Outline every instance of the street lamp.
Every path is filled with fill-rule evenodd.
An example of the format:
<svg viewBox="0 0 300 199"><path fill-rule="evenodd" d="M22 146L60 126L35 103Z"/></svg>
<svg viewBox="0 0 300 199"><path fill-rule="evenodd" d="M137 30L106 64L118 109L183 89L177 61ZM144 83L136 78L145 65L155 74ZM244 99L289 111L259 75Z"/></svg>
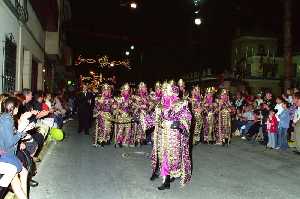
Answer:
<svg viewBox="0 0 300 199"><path fill-rule="evenodd" d="M135 46L133 45L131 45L130 49L133 50L135 49Z"/></svg>
<svg viewBox="0 0 300 199"><path fill-rule="evenodd" d="M135 9L137 8L137 3L133 2L130 3L130 8Z"/></svg>
<svg viewBox="0 0 300 199"><path fill-rule="evenodd" d="M201 18L196 18L194 21L195 25L199 26L200 24L201 26L202 22Z"/></svg>
<svg viewBox="0 0 300 199"><path fill-rule="evenodd" d="M128 52L127 50L125 53L126 56L129 56L130 54L129 50Z"/></svg>

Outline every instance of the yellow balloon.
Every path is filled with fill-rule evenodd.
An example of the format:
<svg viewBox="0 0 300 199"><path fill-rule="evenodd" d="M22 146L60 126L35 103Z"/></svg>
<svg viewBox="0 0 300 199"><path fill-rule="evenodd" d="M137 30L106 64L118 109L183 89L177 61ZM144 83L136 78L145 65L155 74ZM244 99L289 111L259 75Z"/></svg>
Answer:
<svg viewBox="0 0 300 199"><path fill-rule="evenodd" d="M50 130L50 134L53 139L57 141L62 141L64 138L64 134L62 130L57 128L53 128Z"/></svg>

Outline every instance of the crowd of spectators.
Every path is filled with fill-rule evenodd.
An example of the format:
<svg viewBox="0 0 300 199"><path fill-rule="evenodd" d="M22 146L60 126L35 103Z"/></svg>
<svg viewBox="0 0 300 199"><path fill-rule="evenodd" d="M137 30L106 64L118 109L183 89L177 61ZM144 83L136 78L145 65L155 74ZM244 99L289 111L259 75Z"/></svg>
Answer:
<svg viewBox="0 0 300 199"><path fill-rule="evenodd" d="M23 92L6 93L0 95L0 103L1 107L0 114L0 193L0 199L4 198L5 195L10 188L19 199L27 199L28 197L29 186L33 187L38 186L38 183L32 179L36 173L35 163L41 161L38 156L44 145L45 139L46 139L51 128L61 128L66 121L71 120L75 111L74 106L74 98L67 95L63 92L60 92L54 95L40 91L34 93L29 89L23 89Z"/></svg>
<svg viewBox="0 0 300 199"><path fill-rule="evenodd" d="M233 124L233 130L236 135L240 135L242 139L256 141L264 144L267 148L279 150L286 150L288 147L288 141L297 141L297 144L300 144L300 139L298 142L296 134L298 132L295 128L299 122L300 116L300 94L298 88L287 89L287 91L280 96L274 97L270 91L256 93L256 96L250 95L246 92L239 92L234 96L232 100L235 110L232 118ZM295 153L300 154L296 149Z"/></svg>

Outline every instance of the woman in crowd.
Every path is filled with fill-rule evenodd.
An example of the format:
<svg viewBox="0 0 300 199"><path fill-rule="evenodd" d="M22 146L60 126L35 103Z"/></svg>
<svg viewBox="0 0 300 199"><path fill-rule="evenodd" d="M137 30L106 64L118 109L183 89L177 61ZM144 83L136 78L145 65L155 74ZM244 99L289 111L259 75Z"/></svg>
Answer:
<svg viewBox="0 0 300 199"><path fill-rule="evenodd" d="M13 165L17 168L17 175L14 176L11 182L12 188L15 193L19 199L27 199L27 184L28 172L23 166L21 162L16 155L17 148L18 146L18 142L23 138L27 139L26 132L27 131L32 128L32 126L28 119L33 115L31 114L37 114L37 112L27 112L22 114L18 122L18 130L15 130L14 120L13 116L17 114L18 110L18 103L17 98L13 97L8 97L3 100L1 107L2 112L0 118L0 141L1 161Z"/></svg>

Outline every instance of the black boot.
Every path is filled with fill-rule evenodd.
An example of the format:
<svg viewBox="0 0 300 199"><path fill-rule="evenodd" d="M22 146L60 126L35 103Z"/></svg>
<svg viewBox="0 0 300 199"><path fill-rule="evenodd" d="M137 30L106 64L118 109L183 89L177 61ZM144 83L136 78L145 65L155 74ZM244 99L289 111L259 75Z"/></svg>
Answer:
<svg viewBox="0 0 300 199"><path fill-rule="evenodd" d="M100 145L103 149L104 147L104 142L101 142Z"/></svg>
<svg viewBox="0 0 300 199"><path fill-rule="evenodd" d="M3 187L0 186L0 197L1 199L4 198L6 191L7 188Z"/></svg>
<svg viewBox="0 0 300 199"><path fill-rule="evenodd" d="M151 178L150 176L150 181L154 181L155 180L159 177L157 173L155 172L153 172Z"/></svg>
<svg viewBox="0 0 300 199"><path fill-rule="evenodd" d="M170 189L170 176L168 176L170 175L166 176L164 183L159 187L157 188L160 190Z"/></svg>

